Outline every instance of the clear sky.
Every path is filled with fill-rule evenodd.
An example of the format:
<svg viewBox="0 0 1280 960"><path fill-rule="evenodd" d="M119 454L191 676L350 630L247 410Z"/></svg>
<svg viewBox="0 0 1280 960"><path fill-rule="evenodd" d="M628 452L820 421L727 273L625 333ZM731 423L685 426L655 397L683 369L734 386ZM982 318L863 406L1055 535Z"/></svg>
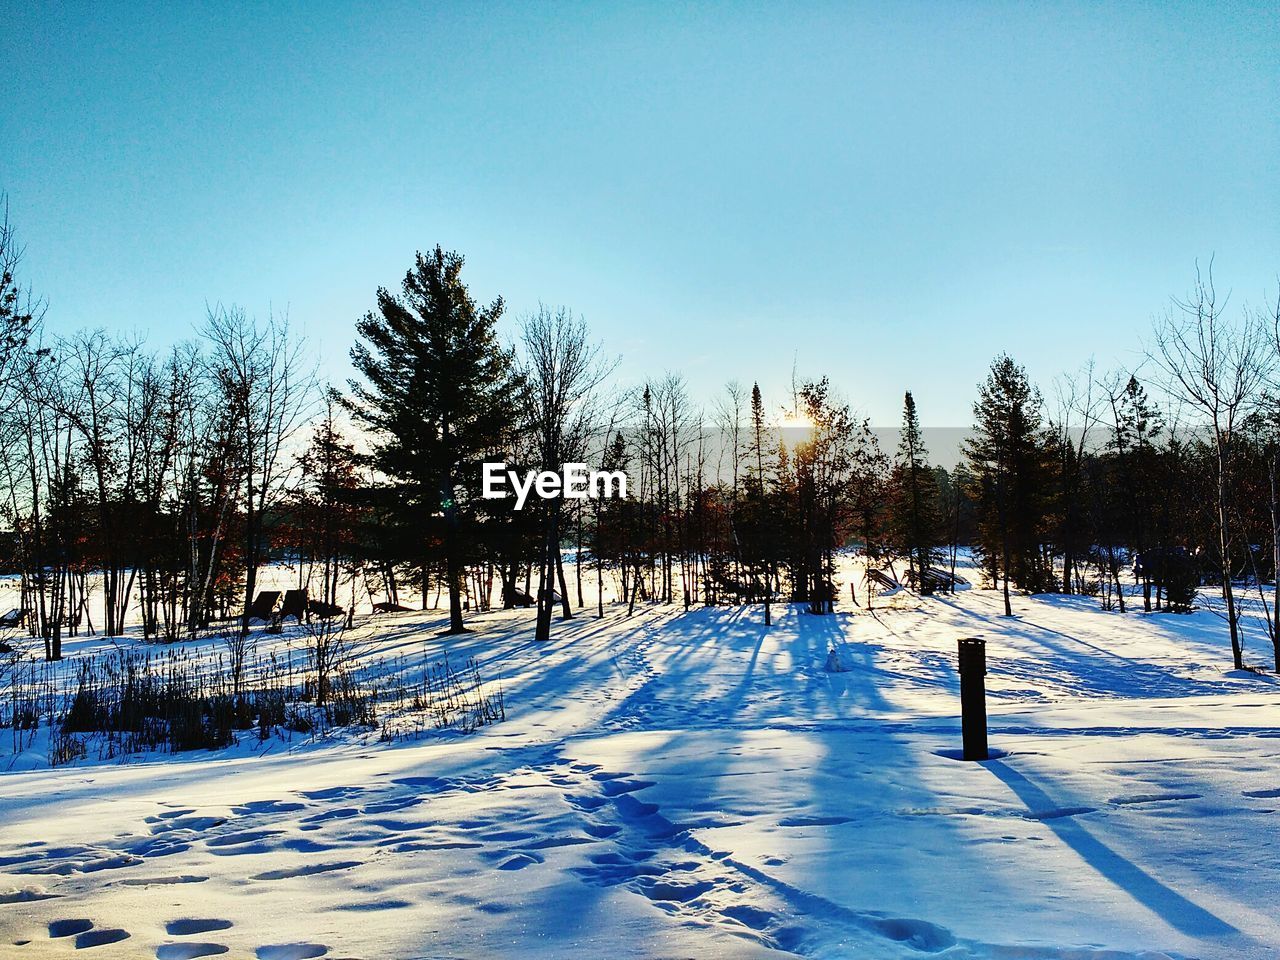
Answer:
<svg viewBox="0 0 1280 960"><path fill-rule="evenodd" d="M503 294L514 317L543 301L582 312L630 381L676 369L705 400L730 378L760 384L779 403L794 361L801 376L829 374L849 400L883 425L898 422L903 389L913 389L926 425L967 424L975 386L995 352L1007 348L1042 383L1096 355L1101 366L1136 363L1152 318L1191 283L1195 259L1216 255L1216 276L1237 304L1261 302L1280 274L1280 6L1224 3L534 4L0 3L0 183L27 248L26 276L48 300L54 330L91 326L142 331L161 347L202 319L206 301L235 302L258 314L286 307L334 379L344 379L354 320L372 305L376 286L398 284L416 249L438 244L464 252L472 291L483 300Z"/></svg>

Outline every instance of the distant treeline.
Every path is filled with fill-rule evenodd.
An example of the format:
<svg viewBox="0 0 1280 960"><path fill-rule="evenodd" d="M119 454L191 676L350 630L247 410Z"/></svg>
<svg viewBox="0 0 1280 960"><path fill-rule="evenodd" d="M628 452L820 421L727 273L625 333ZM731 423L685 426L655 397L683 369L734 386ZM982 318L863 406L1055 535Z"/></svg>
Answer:
<svg viewBox="0 0 1280 960"><path fill-rule="evenodd" d="M463 257L439 248L417 256L398 290L378 289L374 309L356 321L351 355L358 378L338 388L318 386L287 322L255 320L238 308L213 307L190 341L160 356L136 341L97 331L53 338L42 331L43 303L20 284L20 248L6 219L0 244L0 487L4 531L0 562L20 577L25 624L55 660L65 633L89 627L119 634L130 610L141 609L145 637L179 640L219 617L240 617L245 631L260 568L275 556L297 557L328 606L351 607L358 587L365 601L448 595L452 631L464 630L466 610L536 604L536 638L550 637L553 618L614 603L726 604L800 602L815 614L831 612L837 599L836 555L856 546L871 565L923 592L951 588L958 548L974 549L989 587L1011 590L1087 593L1109 608L1188 609L1201 581L1221 584L1235 660L1243 665L1234 581L1273 579L1280 547L1280 408L1272 377L1280 351L1280 309L1223 311L1207 275L1157 325L1143 369L1099 374L1092 367L1054 383L1049 403L1012 358L1001 354L977 389L974 430L954 471L931 465L911 392L905 392L898 448L888 452L826 378L801 380L786 397L763 398L758 387L730 384L709 410L693 404L683 379L671 372L628 390L614 384L614 364L570 310L543 308L521 319L514 345L498 336L504 303L476 304L462 278ZM531 500L524 510L481 496L482 463L502 460L518 470L558 470L568 462L629 474L627 500ZM1280 667L1279 614L1261 598ZM805 429L784 443L783 425ZM565 550L579 559L566 576Z"/></svg>

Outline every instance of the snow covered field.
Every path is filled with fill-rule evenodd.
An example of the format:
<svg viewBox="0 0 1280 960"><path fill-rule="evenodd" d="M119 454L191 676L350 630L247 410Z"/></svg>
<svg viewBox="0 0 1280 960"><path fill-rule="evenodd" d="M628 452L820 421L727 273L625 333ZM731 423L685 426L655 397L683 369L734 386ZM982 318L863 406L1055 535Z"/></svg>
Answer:
<svg viewBox="0 0 1280 960"><path fill-rule="evenodd" d="M0 774L0 957L70 956L187 958L220 955L280 960L311 957L667 957L1038 958L1275 957L1280 950L1280 687L1273 676L1232 672L1225 631L1217 617L1099 613L1093 600L1058 596L1015 599L1016 619L1001 618L998 594L974 589L949 599L898 594L873 614L848 608L831 618L775 607L776 625L765 630L760 609L651 607L558 623L552 643L534 644L530 610L476 616L470 636L439 639L440 614L401 614L381 620L376 645L477 657L487 679L501 677L509 719L471 735L436 733L388 746L371 733L219 754L200 753ZM956 638L986 637L991 744L1004 755L983 764L960 762ZM1267 642L1250 635L1251 663L1268 663ZM833 645L852 670L830 674L824 668Z"/></svg>

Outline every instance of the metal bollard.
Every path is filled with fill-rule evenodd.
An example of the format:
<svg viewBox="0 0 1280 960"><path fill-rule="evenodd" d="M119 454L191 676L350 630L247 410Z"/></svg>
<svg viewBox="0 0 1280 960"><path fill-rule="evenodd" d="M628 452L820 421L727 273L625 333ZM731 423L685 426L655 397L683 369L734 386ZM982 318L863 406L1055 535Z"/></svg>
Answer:
<svg viewBox="0 0 1280 960"><path fill-rule="evenodd" d="M989 759L985 697L985 640L978 638L963 638L958 640L959 669L961 681L961 692L963 760L980 761Z"/></svg>

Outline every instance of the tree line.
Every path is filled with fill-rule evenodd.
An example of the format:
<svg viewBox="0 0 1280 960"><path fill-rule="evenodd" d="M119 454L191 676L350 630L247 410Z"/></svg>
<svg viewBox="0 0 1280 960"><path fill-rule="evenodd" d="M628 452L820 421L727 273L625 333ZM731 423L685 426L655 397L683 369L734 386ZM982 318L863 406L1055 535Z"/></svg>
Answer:
<svg viewBox="0 0 1280 960"><path fill-rule="evenodd" d="M324 388L287 318L256 319L237 307L213 305L191 339L160 354L137 339L94 330L56 337L44 330L44 304L20 284L21 251L6 215L0 240L0 564L18 580L25 626L55 661L65 635L89 628L117 635L135 610L145 639L181 640L219 620L238 620L246 633L259 573L272 560L291 558L322 611L445 601L451 632L462 632L471 610L535 606L535 637L551 638L554 620L614 604L759 604L768 623L775 603L799 603L814 615L833 612L838 597L837 558L854 548L881 577L924 593L956 589L958 556L967 548L1010 614L1012 591L1092 595L1107 610L1187 611L1203 582L1217 586L1237 668L1244 666L1239 592L1273 580L1280 555L1280 411L1274 379L1280 348L1280 308L1228 311L1206 273L1153 330L1147 358L1136 370L1061 376L1047 399L1009 355L998 356L976 391L973 430L952 470L932 463L913 395L905 392L898 449L883 451L871 427L825 378L801 379L780 399L734 382L707 408L694 402L682 377L668 373L626 390L615 383L615 363L572 310L542 306L516 322L513 343L503 340L504 302L477 303L462 278L463 256L438 248L418 254L398 288L377 290L372 309L355 323L352 381ZM627 472L627 499L530 499L523 510L481 496L482 464L496 460L518 470L559 470L571 462ZM1256 595L1280 670L1280 612L1259 585ZM868 580L848 601L871 605L877 597ZM779 430L780 421L803 426L794 440Z"/></svg>

